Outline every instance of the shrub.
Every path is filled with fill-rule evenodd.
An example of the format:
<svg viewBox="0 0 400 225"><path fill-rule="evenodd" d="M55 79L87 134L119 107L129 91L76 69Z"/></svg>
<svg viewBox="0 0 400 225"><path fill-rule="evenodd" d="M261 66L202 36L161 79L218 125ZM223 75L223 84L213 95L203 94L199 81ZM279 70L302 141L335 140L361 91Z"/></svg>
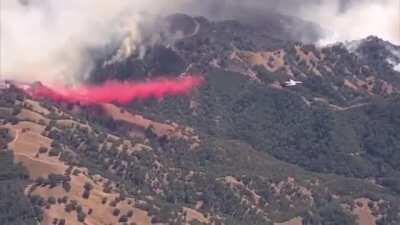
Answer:
<svg viewBox="0 0 400 225"><path fill-rule="evenodd" d="M122 215L119 219L119 222L122 223L127 222L128 221L128 217L126 215Z"/></svg>
<svg viewBox="0 0 400 225"><path fill-rule="evenodd" d="M114 216L118 216L120 214L120 210L117 208L115 208L112 213Z"/></svg>
<svg viewBox="0 0 400 225"><path fill-rule="evenodd" d="M78 212L77 215L77 219L78 221L83 223L85 221L86 215L86 214L81 211L82 212Z"/></svg>
<svg viewBox="0 0 400 225"><path fill-rule="evenodd" d="M48 150L47 148L42 146L42 147L39 148L39 153L42 154L46 153Z"/></svg>

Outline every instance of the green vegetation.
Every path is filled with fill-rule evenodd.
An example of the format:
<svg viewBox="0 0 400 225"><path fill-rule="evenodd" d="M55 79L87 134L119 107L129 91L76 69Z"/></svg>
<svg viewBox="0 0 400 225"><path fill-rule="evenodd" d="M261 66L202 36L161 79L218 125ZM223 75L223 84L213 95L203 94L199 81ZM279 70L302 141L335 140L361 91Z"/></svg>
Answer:
<svg viewBox="0 0 400 225"><path fill-rule="evenodd" d="M201 35L178 41L176 47L178 53L162 46L153 46L143 60L132 57L126 61L96 69L92 81L99 82L109 78L107 74L116 74L115 79L127 80L147 78L147 73L180 74L191 64L191 70L204 72L206 81L201 88L184 97L166 97L162 103L155 100L132 103L120 110L134 112L160 122L170 121L193 128L200 139L200 145L194 149L190 140L157 135L154 126L144 129L125 122L115 121L98 106L80 106L79 110L72 105L49 102L40 102L47 108L56 107L69 113L72 118L89 125L91 129L74 125L67 129L57 126L58 114L53 111L49 117L51 121L42 134L54 140L50 149L40 148L37 152L59 158L70 166L65 174L51 174L46 178L37 178L35 185L54 187L61 186L68 192L71 188L70 179L81 172L72 166L88 167L89 175L99 174L109 180L102 187L107 194L118 190L121 194L116 198L103 198L101 204L114 208L112 213L120 223L127 223L134 215L132 210L124 214L116 207L127 197L135 197L135 206L148 212L153 223L182 224L185 219L182 207L196 208L217 225L271 224L286 221L297 216L302 217L306 225L355 225L357 220L342 204L352 205L355 198L366 197L379 204L377 225L396 225L400 223L400 148L400 95L380 94L385 83L376 77L376 85L370 91L367 84L357 90L344 86L344 80L356 76L358 80L376 72L373 68L364 67L354 54L350 54L342 45L322 49L325 58L323 63L309 62L322 73L317 76L305 61L296 55L293 43L288 43L285 49L285 65L289 66L294 77L303 80L303 85L284 89L272 88L267 84L288 79L289 75L283 71L271 72L259 66L251 68L262 82L254 81L243 75L223 68L230 65L229 56L233 47L250 51L263 49L280 44L251 31L241 33L234 29L246 27L233 21L217 23L215 32L211 30L212 25L199 18L206 33L216 33L213 39ZM66 196L62 198L31 196L30 201L22 194L27 178L26 173L21 166L12 163L12 155L5 149L12 138L7 129L0 129L0 166L6 168L0 171L0 219L0 224L32 224L41 217L38 208L50 207L56 202L65 204L65 212L76 211L77 220L84 222L87 216L80 205ZM16 124L19 120L16 116L25 106L20 104L24 97L15 89L0 97L0 103L11 110L4 109L0 111L2 122ZM90 200L93 187L89 182L83 185L81 195ZM321 59L321 52L312 46L304 46L307 52L313 52ZM398 80L392 73L382 75L388 82ZM212 59L222 66L218 69L209 68ZM131 148L128 144L142 146L146 144L147 148ZM251 33L254 39L244 38ZM65 224L61 219L53 223ZM196 219L190 224L201 224ZM108 138L112 134L119 138Z"/></svg>
<svg viewBox="0 0 400 225"><path fill-rule="evenodd" d="M38 206L34 206L29 199L24 193L24 188L29 175L22 166L14 164L14 161L12 153L8 151L0 150L0 224L15 225L36 225L41 219L41 210Z"/></svg>
<svg viewBox="0 0 400 225"><path fill-rule="evenodd" d="M252 145L255 149L269 153L279 159L296 164L313 171L320 172L334 173L354 177L370 177L387 175L386 169L398 169L398 158L400 154L397 147L400 133L398 123L399 97L394 96L391 100L380 99L383 103L377 102L369 106L343 112L333 111L325 104L306 105L298 94L287 91L269 89L248 80L240 75L222 71L214 71L207 76L207 82L198 95L193 99L201 105L194 116L188 105L188 99L182 99L170 98L158 105L154 104L144 105L132 104L133 108L146 112L149 116L158 118L162 120L169 118L187 124L198 129L207 134L225 138L241 140ZM375 157L379 157L382 161L371 160Z"/></svg>

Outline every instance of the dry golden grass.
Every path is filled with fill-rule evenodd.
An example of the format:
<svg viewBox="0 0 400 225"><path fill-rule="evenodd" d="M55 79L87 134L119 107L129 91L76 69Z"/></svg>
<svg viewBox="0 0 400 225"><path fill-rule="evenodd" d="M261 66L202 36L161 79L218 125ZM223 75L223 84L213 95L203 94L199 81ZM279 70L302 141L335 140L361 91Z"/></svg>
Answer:
<svg viewBox="0 0 400 225"><path fill-rule="evenodd" d="M320 59L317 58L313 52L308 52L299 46L295 46L296 53L297 55L301 60L301 61L305 62L307 66L309 71L313 71L314 73L315 74L321 76L321 74L314 65L316 65L319 63Z"/></svg>
<svg viewBox="0 0 400 225"><path fill-rule="evenodd" d="M20 122L14 125L10 125L10 124L5 125L5 126L13 131L18 130L23 130L30 131L35 133L39 133L39 134L43 132L45 128L44 126L33 122L25 121L20 121Z"/></svg>
<svg viewBox="0 0 400 225"><path fill-rule="evenodd" d="M209 219L204 216L205 215L193 209L185 207L183 207L183 212L186 213L186 220L190 225L190 222L194 220L198 220L200 222L205 224L209 224L210 223Z"/></svg>
<svg viewBox="0 0 400 225"><path fill-rule="evenodd" d="M175 138L187 140L191 143L191 149L197 148L200 144L200 140L199 136L197 136L192 128L180 126L178 124L174 123L169 124L156 122L151 120L147 119L140 115L135 115L129 112L121 112L121 109L114 105L110 104L104 104L103 107L106 113L110 116L115 120L120 120L134 125L144 130L149 127L153 127L156 135L160 137L162 136L166 136L170 138Z"/></svg>
<svg viewBox="0 0 400 225"><path fill-rule="evenodd" d="M46 124L48 124L50 120L47 118L36 112L25 109L22 109L20 113L17 116L18 119L23 120L33 121L34 122L39 123L43 121Z"/></svg>
<svg viewBox="0 0 400 225"><path fill-rule="evenodd" d="M57 120L56 122L57 126L61 126L65 128L71 128L75 126L76 126L83 128L87 128L89 132L90 131L92 130L90 126L86 124L81 123L77 121L69 119L65 119L61 120Z"/></svg>
<svg viewBox="0 0 400 225"><path fill-rule="evenodd" d="M14 125L9 124L2 126L9 129L14 139L10 142L8 146L14 153L16 161L22 163L27 169L32 180L41 177L47 177L50 173L59 174L64 174L67 168L65 164L56 157L51 157L47 154L37 154L40 147L45 147L49 149L53 140L40 134L45 130L45 126L38 124L39 120L49 121L48 118L29 110L25 109L18 115L27 121L20 122ZM109 202L120 196L115 189L110 193L103 192L103 185L106 179L97 175L93 178L88 176L88 170L85 168L76 168L83 172L77 176L71 175L71 179L70 183L71 187L70 191L66 192L63 188L58 186L50 189L48 186L44 187L38 187L30 194L35 195L39 195L45 199L51 197L60 198L67 196L69 200L76 200L82 207L84 212L88 214L88 210L93 209L91 214L86 216L85 223L89 225L106 224L118 224L119 217L112 216L114 207L110 206ZM77 215L75 211L70 213L65 212L65 205L56 203L49 208L44 210L42 225L51 225L55 219L65 219L67 225L75 225L82 224L77 219ZM120 215L126 214L128 210L132 210L134 215L128 219L128 223L133 222L139 225L149 225L151 220L146 211L134 207L135 199L127 199L118 203L116 207L120 210ZM90 128L89 126L72 120L59 120L57 124L67 127L77 125ZM90 182L93 186L89 199L82 198L85 182ZM108 203L102 204L103 198L108 198ZM28 193L28 186L26 193ZM128 200L131 202L129 205Z"/></svg>
<svg viewBox="0 0 400 225"><path fill-rule="evenodd" d="M288 221L281 223L274 223L274 225L302 225L303 223L303 219L300 217L296 217Z"/></svg>
<svg viewBox="0 0 400 225"><path fill-rule="evenodd" d="M355 207L352 212L352 213L358 217L358 219L357 221L359 225L376 225L376 220L379 219L375 217L372 212L368 205L368 203L371 201L368 199L364 198L360 198L355 200Z"/></svg>
<svg viewBox="0 0 400 225"><path fill-rule="evenodd" d="M46 177L51 173L64 173L66 167L63 162L54 157L50 157L46 154L37 155L38 151L40 147L45 147L49 149L51 144L52 140L48 138L41 135L41 133L44 129L44 126L29 122L24 121L19 123L15 125L5 125L4 127L8 128L13 136L13 141L9 143L8 147L13 151L15 156L15 160L22 163L27 169L32 179L35 179L40 176Z"/></svg>
<svg viewBox="0 0 400 225"><path fill-rule="evenodd" d="M103 104L103 107L106 113L111 116L114 120L118 120L130 123L139 127L143 129L145 129L151 126L154 127L155 133L160 136L165 135L170 135L174 132L175 128L173 126L166 124L155 122L145 118L140 115L135 115L126 111L122 113L120 108L114 105L110 104Z"/></svg>
<svg viewBox="0 0 400 225"><path fill-rule="evenodd" d="M274 72L284 67L285 63L285 62L284 58L285 54L284 50L275 50L277 51L265 52L257 52L243 51L239 52L238 57L240 57L242 61L244 61L248 63L253 66L258 65L264 66L268 71Z"/></svg>
<svg viewBox="0 0 400 225"><path fill-rule="evenodd" d="M51 189L47 187L39 187L31 194L43 196L46 199L52 196L56 198L60 198L67 195L69 200L75 200L82 207L83 211L86 215L85 223L89 225L104 224L118 224L119 215L116 217L112 215L113 207L109 205L109 202L120 196L116 192L108 193L103 192L102 182L95 182L83 173L82 173L77 176L71 176L71 189L68 193L60 187L56 187ZM126 214L129 210L133 210L133 216L128 219L128 223L133 222L139 225L150 225L150 218L147 214L147 212L134 207L135 199L128 198L118 203L115 208L120 209L120 215ZM45 216L42 225L50 225L55 218L64 218L67 224L81 224L77 219L76 211L68 213L65 210L65 204L57 204L52 205L50 209L45 210ZM83 198L82 196L84 184L88 182L92 184L93 188L90 192L90 195L88 199ZM102 200L103 198L107 198L107 202L103 205ZM89 208L93 211L89 216L88 214ZM132 203L128 205L128 199Z"/></svg>
<svg viewBox="0 0 400 225"><path fill-rule="evenodd" d="M62 174L65 172L66 168L63 164L59 164L48 162L47 160L39 159L22 154L16 153L15 155L15 159L17 162L21 162L28 171L31 179L35 179L39 177L46 177L50 174L52 173L57 174Z"/></svg>
<svg viewBox="0 0 400 225"><path fill-rule="evenodd" d="M32 110L45 116L51 113L50 112L50 111L42 106L41 107L40 103L29 99L26 99L24 102L32 107Z"/></svg>

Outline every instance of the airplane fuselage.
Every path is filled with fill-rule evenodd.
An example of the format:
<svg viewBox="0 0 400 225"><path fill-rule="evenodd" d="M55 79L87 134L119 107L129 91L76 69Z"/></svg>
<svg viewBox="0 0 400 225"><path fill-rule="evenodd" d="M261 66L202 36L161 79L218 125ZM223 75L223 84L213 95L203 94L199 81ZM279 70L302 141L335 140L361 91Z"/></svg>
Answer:
<svg viewBox="0 0 400 225"><path fill-rule="evenodd" d="M295 85L300 84L303 82L299 81L295 81L291 79L289 81L285 82L285 86L297 86Z"/></svg>

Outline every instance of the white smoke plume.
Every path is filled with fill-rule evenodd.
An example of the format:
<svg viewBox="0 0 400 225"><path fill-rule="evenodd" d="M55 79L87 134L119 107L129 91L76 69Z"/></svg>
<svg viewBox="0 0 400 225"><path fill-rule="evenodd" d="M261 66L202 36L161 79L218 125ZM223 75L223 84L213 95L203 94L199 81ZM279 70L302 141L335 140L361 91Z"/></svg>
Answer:
<svg viewBox="0 0 400 225"><path fill-rule="evenodd" d="M321 44L364 38L369 35L374 35L400 45L400 0L306 0L302 1L294 0L250 0L246 1L236 0L122 0L115 1L108 0L0 0L1 31L0 36L0 79L16 79L24 81L61 82L73 83L82 81L90 72L93 66L92 49L101 49L111 43L125 39L124 48L119 51L117 56L125 57L139 49L139 55L143 56L143 51L138 43L142 42L144 36L142 32L141 25L171 13L178 12L201 15L215 19L234 18L240 18L240 14L250 12L242 8L279 12L309 20L319 25L326 31L320 41Z"/></svg>
<svg viewBox="0 0 400 225"><path fill-rule="evenodd" d="M175 5L167 0L150 1L146 0L120 0L116 1L106 0L16 0L2 0L0 8L1 12L0 73L3 79L15 79L25 81L32 81L39 80L45 82L66 82L70 83L79 82L87 76L92 68L93 62L89 50L104 47L112 41L121 39L128 35L131 41L133 51L135 42L140 42L141 36L139 29L140 23L174 9Z"/></svg>
<svg viewBox="0 0 400 225"><path fill-rule="evenodd" d="M264 15L272 14L270 12L279 12L287 15L301 18L312 22L318 25L325 30L320 41L321 44L326 44L334 42L354 40L364 38L370 35L374 35L394 43L400 44L400 0L300 0L248 0L244 1L240 0L203 0L191 2L190 10L200 15L205 15L209 17L218 19L231 18L240 18L244 16L251 16L251 10L264 11ZM255 15L260 16L260 14Z"/></svg>
<svg viewBox="0 0 400 225"><path fill-rule="evenodd" d="M324 0L320 2L308 5L304 5L298 14L303 18L318 24L325 30L324 36L319 43L323 45L338 42L349 41L364 38L370 35L373 35L396 44L400 44L400 0L360 0L346 1L347 3L343 5L343 1L335 0Z"/></svg>

